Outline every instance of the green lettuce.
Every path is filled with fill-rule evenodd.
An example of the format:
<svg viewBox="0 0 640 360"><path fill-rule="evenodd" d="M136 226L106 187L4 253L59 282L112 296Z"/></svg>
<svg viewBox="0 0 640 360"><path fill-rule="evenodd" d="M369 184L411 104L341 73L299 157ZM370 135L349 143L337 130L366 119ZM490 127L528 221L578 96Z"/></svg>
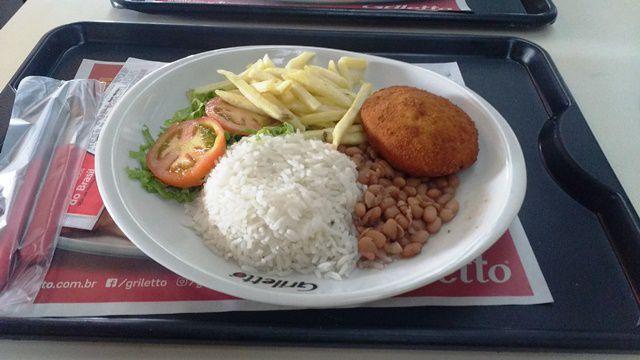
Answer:
<svg viewBox="0 0 640 360"><path fill-rule="evenodd" d="M286 122L276 126L264 127L259 130L255 133L256 137L259 138L263 136L282 136L295 133L296 131L294 127L290 124Z"/></svg>

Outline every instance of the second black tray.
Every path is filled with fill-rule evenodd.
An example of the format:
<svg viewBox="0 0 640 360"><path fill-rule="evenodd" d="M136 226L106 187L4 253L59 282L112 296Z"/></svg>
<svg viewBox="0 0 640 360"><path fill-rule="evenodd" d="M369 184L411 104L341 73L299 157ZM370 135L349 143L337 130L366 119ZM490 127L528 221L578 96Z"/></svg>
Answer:
<svg viewBox="0 0 640 360"><path fill-rule="evenodd" d="M19 81L27 75L41 75L64 79L72 79L83 58L123 62L129 57L163 61L170 61L198 52L231 46L281 44L331 47L375 54L414 63L457 61L468 86L491 103L509 122L521 144L527 165L528 189L519 216L554 298L553 304L518 306L372 308L138 316L67 318L0 318L0 335L11 338L100 339L118 340L171 341L352 346L373 345L378 346L589 349L594 350L640 350L639 308L633 293L640 285L640 229L638 218L589 129L581 112L546 52L536 45L518 38L433 35L383 32L375 33L257 28L205 27L107 23L80 23L63 26L47 35L24 63L2 95L6 104ZM7 128L7 112L0 114L2 129Z"/></svg>
<svg viewBox="0 0 640 360"><path fill-rule="evenodd" d="M303 7L291 2L280 2L272 0L276 6L262 5L254 5L198 3L190 3L176 0L170 1L146 0L111 0L114 7L132 9L140 12L182 14L192 16L223 17L235 17L249 23L252 19L263 20L267 19L282 20L293 17L298 21L329 21L355 23L369 23L388 26L393 25L411 24L419 26L430 25L454 25L458 26L473 25L499 27L511 27L530 28L543 26L553 23L557 16L557 9L551 0L466 0L471 12L417 11L397 9L393 5L403 5L397 0L391 0L387 3L375 2L372 7L386 5L391 7L383 10L365 9L347 9L314 7L308 4Z"/></svg>

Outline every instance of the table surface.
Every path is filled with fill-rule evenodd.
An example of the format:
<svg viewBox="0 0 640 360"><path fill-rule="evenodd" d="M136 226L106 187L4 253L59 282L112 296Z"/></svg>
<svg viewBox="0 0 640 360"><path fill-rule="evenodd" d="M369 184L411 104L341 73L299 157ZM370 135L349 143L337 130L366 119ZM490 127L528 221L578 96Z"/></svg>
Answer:
<svg viewBox="0 0 640 360"><path fill-rule="evenodd" d="M438 27L384 27L390 31L502 35L522 37L536 43L548 51L564 79L635 209L640 211L640 142L638 138L640 134L640 0L599 1L569 0L553 0L559 10L555 24L534 30ZM479 359L522 359L549 358L551 354L443 351L287 348L220 346L194 346L163 344L130 344L74 342L20 341L0 340L0 358L97 359L123 358L135 353L140 359L158 359L182 357L205 358L214 355L219 358L236 358L254 356L267 359L288 359L304 355L307 359L324 358L328 356L375 359L393 357L403 359L423 358L455 359L472 357ZM144 22L182 24L223 24L233 26L247 25L202 17L195 19L183 16L155 15L113 8L108 0L29 0L0 31L0 86L5 85L44 34L57 26L80 21ZM292 22L286 26L322 29L326 26L320 22L300 24ZM591 358L576 354L554 354L552 358ZM607 355L608 358L638 358L630 355ZM281 27L282 23L262 23L261 26ZM369 28L365 25L356 28L363 31ZM347 25L340 25L345 29L357 29ZM601 354L592 357L602 358Z"/></svg>

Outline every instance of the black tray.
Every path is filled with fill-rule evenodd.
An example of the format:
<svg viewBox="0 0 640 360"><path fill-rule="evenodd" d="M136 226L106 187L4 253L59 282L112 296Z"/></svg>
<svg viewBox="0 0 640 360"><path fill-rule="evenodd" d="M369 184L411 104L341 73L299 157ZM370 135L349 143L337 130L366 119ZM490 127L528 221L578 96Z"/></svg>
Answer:
<svg viewBox="0 0 640 360"><path fill-rule="evenodd" d="M454 24L458 26L463 25L476 25L498 27L513 27L530 28L543 26L553 23L557 16L557 9L551 0L466 0L472 12L422 12L403 10L374 11L362 9L338 9L305 7L295 6L291 3L287 6L269 6L221 4L196 4L182 3L178 1L168 2L141 0L110 0L114 7L132 9L140 12L182 14L193 16L201 16L223 18L234 17L241 18L246 21L272 19L278 20L295 17L296 21L338 21L362 24L369 23L379 25L382 20L386 26L397 24L432 25ZM398 0L389 0L389 5Z"/></svg>
<svg viewBox="0 0 640 360"><path fill-rule="evenodd" d="M527 164L528 190L519 216L555 300L554 304L519 306L372 308L138 316L67 318L0 318L0 334L5 337L20 338L199 341L206 342L356 346L362 345L427 347L538 348L602 350L640 350L639 309L634 294L640 287L640 247L640 222L590 131L579 109L545 51L536 45L518 38L326 31L255 28L203 27L106 23L78 23L61 27L47 35L20 68L10 84L13 88L26 75L42 75L65 79L71 79L83 58L122 62L129 56L152 60L169 61L201 51L240 45L285 43L340 48L385 56L410 62L434 62L457 61L468 86L493 104L509 122L521 144ZM8 86L2 94L7 105L13 90ZM3 137L8 118L6 110L1 114Z"/></svg>

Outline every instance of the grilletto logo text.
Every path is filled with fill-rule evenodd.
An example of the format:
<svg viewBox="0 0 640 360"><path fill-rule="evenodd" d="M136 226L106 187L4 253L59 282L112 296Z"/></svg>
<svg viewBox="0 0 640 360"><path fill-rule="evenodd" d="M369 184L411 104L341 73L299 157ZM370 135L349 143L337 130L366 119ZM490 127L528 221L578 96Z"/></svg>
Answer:
<svg viewBox="0 0 640 360"><path fill-rule="evenodd" d="M240 279L244 282L250 283L252 284L265 286L273 288L289 288L297 290L295 291L307 292L316 290L318 287L318 285L314 283L301 281L292 281L276 279L265 277L249 274L242 272L236 272L228 276L233 277Z"/></svg>
<svg viewBox="0 0 640 360"><path fill-rule="evenodd" d="M463 283L471 283L475 282L480 283L485 283L489 282L496 283L504 283L510 280L512 275L510 267L504 263L500 263L489 266L487 261L481 256L455 273L445 277L439 281L447 284L459 281Z"/></svg>

